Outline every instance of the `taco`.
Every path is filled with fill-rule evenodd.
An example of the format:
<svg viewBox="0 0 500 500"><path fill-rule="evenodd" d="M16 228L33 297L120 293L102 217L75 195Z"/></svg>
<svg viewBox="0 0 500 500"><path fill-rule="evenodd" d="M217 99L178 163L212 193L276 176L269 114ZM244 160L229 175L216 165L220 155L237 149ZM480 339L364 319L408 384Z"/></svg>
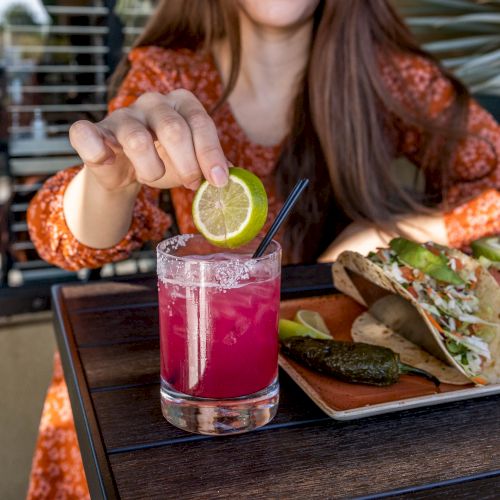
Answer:
<svg viewBox="0 0 500 500"><path fill-rule="evenodd" d="M334 282L337 289L369 308L369 312L378 320L400 335L421 347L444 363L455 368L473 382L479 385L500 382L500 286L488 271L477 261L459 251L431 243L421 245L402 238L396 238L390 242L389 248L379 249L365 257L355 252L346 251L341 254L333 267Z"/></svg>

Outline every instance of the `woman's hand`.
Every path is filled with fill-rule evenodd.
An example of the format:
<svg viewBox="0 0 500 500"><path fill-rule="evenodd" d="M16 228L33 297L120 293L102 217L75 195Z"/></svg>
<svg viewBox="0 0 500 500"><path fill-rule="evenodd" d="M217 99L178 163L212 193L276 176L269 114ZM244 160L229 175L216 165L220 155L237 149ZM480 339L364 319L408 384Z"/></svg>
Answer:
<svg viewBox="0 0 500 500"><path fill-rule="evenodd" d="M113 247L124 237L130 227L135 201L141 184L164 189L181 186L196 190L203 178L217 186L226 185L228 178L228 164L220 145L214 123L196 97L186 90L176 90L168 94L145 93L130 107L116 110L100 122L95 124L85 121L76 122L70 129L70 141L86 165L70 182L64 193L63 209L66 222L70 230L77 240L89 247L100 249Z"/></svg>
<svg viewBox="0 0 500 500"><path fill-rule="evenodd" d="M433 241L440 244L448 245L447 235L443 217L439 215L413 215L400 218L392 227L382 228L368 222L353 222L339 235L319 258L318 262L334 262L341 253L346 250L355 251L365 255L379 247L387 247L391 239L400 235L418 242Z"/></svg>
<svg viewBox="0 0 500 500"><path fill-rule="evenodd" d="M153 92L143 94L129 107L116 110L98 123L79 121L72 125L69 132L71 143L92 175L106 191L119 191L136 182L165 189L182 185L190 189L196 189L203 177L216 186L224 186L228 178L228 164L221 147L213 121L195 96L187 90L179 89L164 95Z"/></svg>

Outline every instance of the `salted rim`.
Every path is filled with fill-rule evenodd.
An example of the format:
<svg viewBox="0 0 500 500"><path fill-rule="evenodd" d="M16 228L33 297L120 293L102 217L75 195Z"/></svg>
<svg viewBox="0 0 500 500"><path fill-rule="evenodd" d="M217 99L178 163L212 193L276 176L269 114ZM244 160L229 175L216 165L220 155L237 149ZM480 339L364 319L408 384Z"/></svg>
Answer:
<svg viewBox="0 0 500 500"><path fill-rule="evenodd" d="M176 245L173 251L185 246L187 242L194 238L204 241L209 244L211 243L200 234L181 234L164 240L157 245L156 250L157 256L164 259L181 261L182 262L197 262L204 265L220 265L220 261L210 261L194 258L190 255L184 256L180 256L170 253L165 250L165 246L169 245ZM235 260L241 260L247 262L259 262L275 258L276 254L281 252L281 246L278 241L273 239L270 243L266 252L263 256L256 258L249 258L241 254L231 252L235 249L218 248L219 252L213 252L216 253L229 253L235 257ZM256 237L253 241L262 241L263 237Z"/></svg>

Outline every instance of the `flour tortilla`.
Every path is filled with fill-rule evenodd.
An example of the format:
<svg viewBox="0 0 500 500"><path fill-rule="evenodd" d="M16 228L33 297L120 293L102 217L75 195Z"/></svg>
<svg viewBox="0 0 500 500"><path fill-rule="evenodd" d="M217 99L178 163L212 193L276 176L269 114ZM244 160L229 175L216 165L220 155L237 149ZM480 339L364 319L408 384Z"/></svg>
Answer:
<svg viewBox="0 0 500 500"><path fill-rule="evenodd" d="M355 342L359 342L386 347L399 354L402 362L423 370L435 376L442 382L457 385L465 385L470 383L469 379L455 368L447 365L383 324L373 317L370 313L366 312L361 314L353 323L351 333L352 337Z"/></svg>
<svg viewBox="0 0 500 500"><path fill-rule="evenodd" d="M472 380L474 377L468 376L463 368L452 356L448 351L439 331L432 324L416 299L403 287L395 280L390 277L377 265L359 253L349 251L345 251L339 257L333 266L333 277L335 286L338 290L351 297L359 303L368 306L388 293L399 295L413 305L425 323L429 334L442 352L447 363ZM483 368L483 372L478 375L484 378L490 383L500 383L500 286L487 270L475 260L456 250L449 250L450 255L458 258L465 264L465 269L476 272L478 277L478 284L476 290L481 306L478 316L485 320L499 324L495 338L489 342L490 353L492 358ZM361 287L354 284L358 277L362 279L366 286Z"/></svg>

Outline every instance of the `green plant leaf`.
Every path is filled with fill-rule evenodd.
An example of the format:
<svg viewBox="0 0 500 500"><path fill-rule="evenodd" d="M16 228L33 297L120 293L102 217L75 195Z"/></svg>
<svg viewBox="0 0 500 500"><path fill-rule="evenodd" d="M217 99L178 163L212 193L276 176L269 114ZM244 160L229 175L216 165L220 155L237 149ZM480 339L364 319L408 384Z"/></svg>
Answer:
<svg viewBox="0 0 500 500"><path fill-rule="evenodd" d="M454 72L474 92L482 92L496 95L500 95L500 0L395 0L396 5L400 10L411 29L424 48L435 55L445 67Z"/></svg>

